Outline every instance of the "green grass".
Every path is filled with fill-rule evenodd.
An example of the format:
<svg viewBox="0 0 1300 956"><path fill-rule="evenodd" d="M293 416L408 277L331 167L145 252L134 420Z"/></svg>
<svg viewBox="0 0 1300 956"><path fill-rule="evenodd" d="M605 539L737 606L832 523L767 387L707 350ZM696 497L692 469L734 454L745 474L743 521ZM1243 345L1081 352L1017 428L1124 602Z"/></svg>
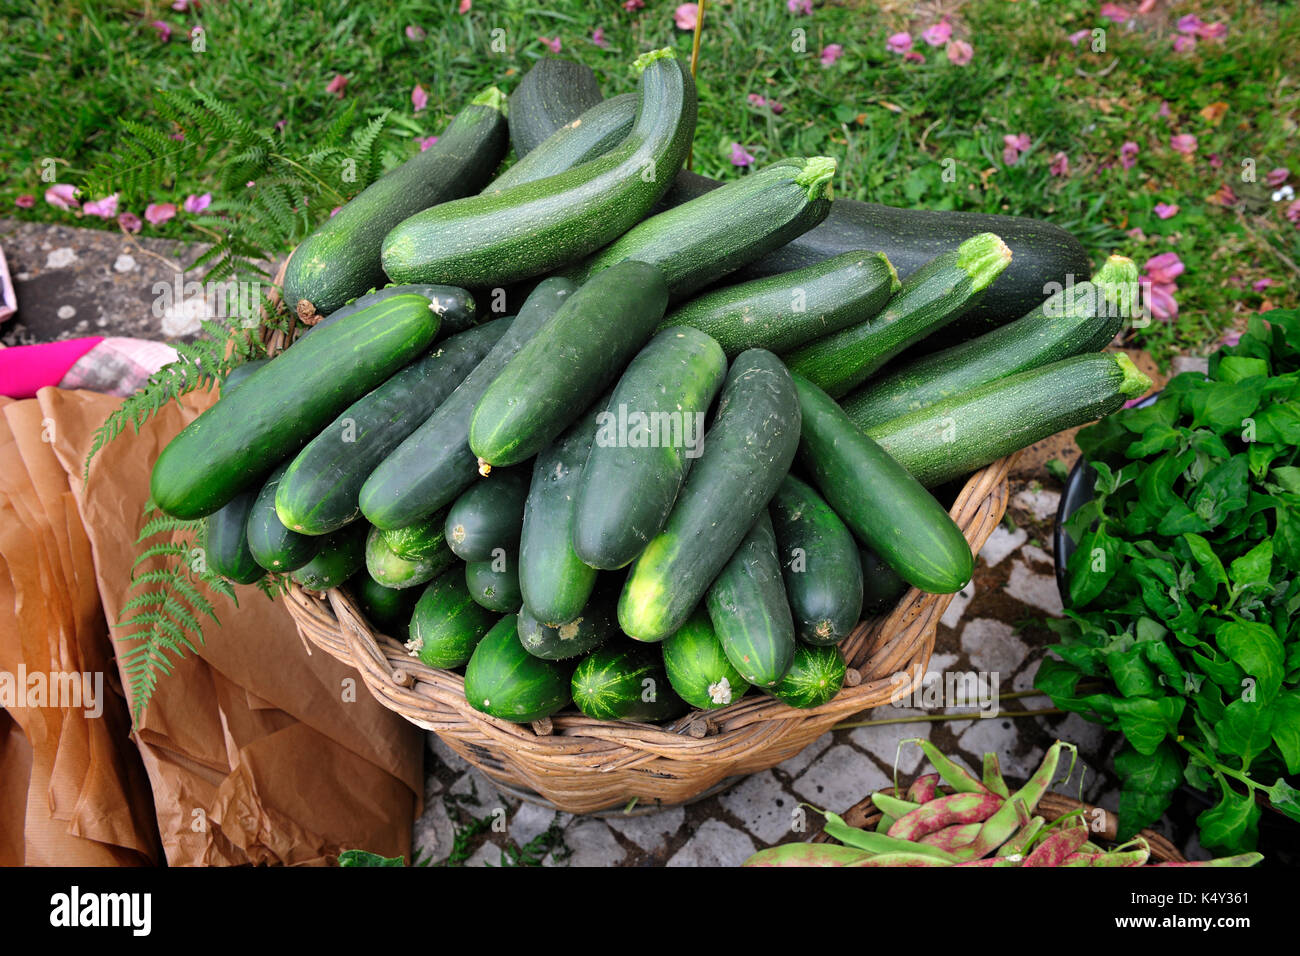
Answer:
<svg viewBox="0 0 1300 956"><path fill-rule="evenodd" d="M1267 170L1294 163L1293 187L1300 191L1296 144L1300 107L1300 18L1294 2L1187 3L1127 30L1100 17L1100 4L1083 0L988 0L954 5L956 34L974 45L974 61L959 68L918 38L938 4L816 0L813 17L791 14L782 0L709 4L699 75L701 106L693 166L702 173L733 176L731 143L743 143L761 164L789 155L830 154L842 160L836 194L897 205L1024 214L1047 217L1077 234L1098 264L1109 251L1144 260L1173 248L1188 266L1178 285L1179 319L1134 333L1134 342L1164 359L1178 351L1203 351L1264 304L1300 305L1300 235L1262 181ZM0 105L0 211L23 218L68 221L74 216L43 203L42 160L54 158L60 181L78 183L112 149L120 118L148 119L153 88L214 90L240 113L266 129L283 120L285 143L306 147L344 105L324 88L336 73L350 78L345 94L363 119L389 108L392 162L415 151L414 138L437 133L468 96L492 83L508 90L546 49L537 36L561 37L564 55L592 65L608 95L634 89L630 60L645 49L671 44L687 55L691 36L673 26L674 3L653 0L633 14L611 0L483 2L463 17L453 1L364 5L337 1L242 3L210 0L197 12L175 13L167 3L0 1L0 66L8 87ZM216 184L222 157L218 151L179 181L158 183L152 197L124 197L123 206L140 215L147 200L179 202ZM1230 25L1225 42L1200 42L1192 53L1173 54L1174 18L1192 12ZM909 30L927 62L910 64L884 47L887 35ZM1107 29L1104 54L1068 44L1067 34L1093 26ZM1003 135L1026 133L1034 145L1012 166L1002 162ZM1174 132L1197 135L1199 150L1188 160L1168 146ZM1115 163L1122 142L1140 145L1136 166L1126 172ZM145 234L192 236L184 215ZM776 99L786 106L781 116L747 103L749 92ZM1206 200L1227 183L1241 200L1230 210ZM409 93L418 81L429 94L429 108L413 114ZM828 43L842 44L846 55L824 68L817 54ZM1059 150L1069 155L1070 176L1051 176L1049 160ZM173 38L164 46L149 23L158 18L172 24ZM195 53L184 32L200 22L206 50ZM1159 201L1180 206L1179 215L1162 221L1152 212ZM38 197L34 210L16 210L12 200L23 192ZM1259 182L1241 182L1242 159L1254 160ZM1200 112L1215 103L1227 104L1218 124ZM794 29L806 31L806 53L791 50ZM504 30L505 53L490 49L495 29ZM589 38L601 26L610 48L602 51ZM415 43L403 34L409 24L428 31ZM1261 294L1250 287L1264 277L1275 283Z"/></svg>

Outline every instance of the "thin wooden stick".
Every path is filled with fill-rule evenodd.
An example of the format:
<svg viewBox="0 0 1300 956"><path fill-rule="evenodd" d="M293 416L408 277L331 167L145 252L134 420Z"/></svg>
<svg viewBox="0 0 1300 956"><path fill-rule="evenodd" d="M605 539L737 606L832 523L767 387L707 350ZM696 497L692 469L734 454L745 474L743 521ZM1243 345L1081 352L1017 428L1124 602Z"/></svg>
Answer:
<svg viewBox="0 0 1300 956"><path fill-rule="evenodd" d="M690 70L693 80L696 76L698 59L701 44L702 28L707 0L698 0L697 15L693 38L693 42L690 66ZM687 170L693 169L693 142L688 148L688 155L686 165Z"/></svg>
<svg viewBox="0 0 1300 956"><path fill-rule="evenodd" d="M935 722L965 720L992 719L981 717L978 711L971 713L946 714L913 716L856 722L847 722L834 725L831 729L836 730L919 722ZM1055 707L1035 710L1017 711L1001 711L993 717L1023 717L1060 714L1067 712Z"/></svg>

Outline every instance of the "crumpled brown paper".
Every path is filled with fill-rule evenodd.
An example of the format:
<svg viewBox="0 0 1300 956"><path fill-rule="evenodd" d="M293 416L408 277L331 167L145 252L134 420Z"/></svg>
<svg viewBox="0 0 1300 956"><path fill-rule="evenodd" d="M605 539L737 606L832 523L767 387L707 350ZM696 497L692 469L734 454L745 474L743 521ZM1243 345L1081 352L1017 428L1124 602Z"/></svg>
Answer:
<svg viewBox="0 0 1300 956"><path fill-rule="evenodd" d="M372 699L356 673L322 652L308 653L286 610L251 587L239 587L240 607L214 595L222 627L204 619L206 642L161 679L135 738L152 793L158 836L169 864L317 864L327 862L343 848L363 848L387 855L408 855L411 823L422 795L422 733ZM24 431L44 422L53 427L44 446L58 464L58 475L45 464L36 483L53 489L34 495L42 504L63 499L70 525L83 524L90 554L70 560L71 575L83 584L91 579L108 620L116 621L129 594L129 580L152 463L168 440L213 400L208 393L193 395L160 411L137 435L130 430L96 455L88 483L81 482L82 468L94 431L119 400L90 392L43 389L32 402L17 402L0 410L29 405L21 414ZM0 589L7 587L4 567L27 561L33 544L0 542ZM0 766L20 766L23 756L0 721ZM11 452L0 437L0 471L10 471ZM1 819L11 810L5 784L0 783ZM108 735L116 748L131 744L121 732ZM0 615L14 603L0 591ZM0 669L11 658L0 642ZM48 623L27 628L49 636ZM0 829L0 855L10 842ZM35 757L49 744L30 744ZM28 805L38 780L33 769ZM23 507L36 509L28 493ZM65 600L48 600L51 611Z"/></svg>

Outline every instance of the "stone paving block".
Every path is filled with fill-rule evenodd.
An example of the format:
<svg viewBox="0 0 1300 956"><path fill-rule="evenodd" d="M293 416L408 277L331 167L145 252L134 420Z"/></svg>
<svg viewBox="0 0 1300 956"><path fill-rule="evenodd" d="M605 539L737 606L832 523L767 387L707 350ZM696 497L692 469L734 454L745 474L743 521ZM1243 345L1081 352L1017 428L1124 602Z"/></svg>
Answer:
<svg viewBox="0 0 1300 956"><path fill-rule="evenodd" d="M1021 561L1014 559L1010 576L1005 587L1005 592L1021 602L1053 616L1060 617L1063 612L1061 598L1054 575L1034 573Z"/></svg>
<svg viewBox="0 0 1300 956"><path fill-rule="evenodd" d="M757 847L746 833L719 820L707 820L699 826L691 837L667 862L667 867L737 867L756 851Z"/></svg>
<svg viewBox="0 0 1300 956"><path fill-rule="evenodd" d="M563 829L572 819L572 815L559 812L554 809L529 802L520 801L519 805L510 816L508 830L511 839L518 847L523 847L535 838L548 830L553 822Z"/></svg>
<svg viewBox="0 0 1300 956"><path fill-rule="evenodd" d="M984 754L990 752L997 754L1002 771L1006 777L1023 780L1028 778L1041 763L1044 752L1036 747L1021 755L1019 736L1020 728L1016 719L1001 717L976 719L960 736L959 743L962 749L974 759L981 760Z"/></svg>
<svg viewBox="0 0 1300 956"><path fill-rule="evenodd" d="M1022 664L1029 652L1029 648L1016 634L1012 627L1000 621L989 618L973 618L964 625L961 636L961 645L972 665L978 671L995 672L1003 676L1012 675Z"/></svg>
<svg viewBox="0 0 1300 956"><path fill-rule="evenodd" d="M1009 555L1013 553L1025 543L1028 537L1025 529L1021 528L1010 531L1003 525L999 523L980 550L980 556L988 566L992 567L998 564Z"/></svg>
<svg viewBox="0 0 1300 956"><path fill-rule="evenodd" d="M669 838L678 832L685 820L685 811L682 806L668 808L652 813L635 816L621 816L608 818L605 822L623 837L629 840L648 853L655 853L661 850Z"/></svg>
<svg viewBox="0 0 1300 956"><path fill-rule="evenodd" d="M792 836L793 811L798 805L798 799L785 790L780 781L768 770L748 778L722 795L719 800L722 806L742 823L748 831L765 844L772 844Z"/></svg>
<svg viewBox="0 0 1300 956"><path fill-rule="evenodd" d="M498 867L502 865L503 850L501 846L490 841L485 841L463 864L467 867Z"/></svg>
<svg viewBox="0 0 1300 956"><path fill-rule="evenodd" d="M822 753L832 745L834 739L832 733L829 731L810 743L806 748L777 766L777 769L784 771L793 778L801 773Z"/></svg>
<svg viewBox="0 0 1300 956"><path fill-rule="evenodd" d="M552 852L543 862L543 866L594 867L616 866L626 857L626 852L618 842L609 827L602 820L585 820L571 824L564 832L564 843L571 852L564 860L557 861Z"/></svg>
<svg viewBox="0 0 1300 956"><path fill-rule="evenodd" d="M448 815L444 801L436 796L431 800L426 794L425 813L415 821L412 834L412 856L429 858L434 863L441 862L449 857L454 841L455 827Z"/></svg>
<svg viewBox="0 0 1300 956"><path fill-rule="evenodd" d="M892 785L891 778L864 754L847 745L839 744L818 758L793 784L793 788L800 797L819 808L841 812L876 790Z"/></svg>
<svg viewBox="0 0 1300 956"><path fill-rule="evenodd" d="M1042 521L1054 519L1059 507L1060 499L1060 493L1054 490L1026 488L1015 495L1012 503Z"/></svg>
<svg viewBox="0 0 1300 956"><path fill-rule="evenodd" d="M956 628L962 616L969 605L975 594L975 586L973 580L954 596L941 618L941 623L950 628Z"/></svg>
<svg viewBox="0 0 1300 956"><path fill-rule="evenodd" d="M480 817L499 808L508 809L515 805L518 801L501 793L488 777L475 768L471 768L452 785L450 792L456 795L474 795L464 803Z"/></svg>
<svg viewBox="0 0 1300 956"><path fill-rule="evenodd" d="M1011 690L1016 691L1022 691L1031 689L1042 659L1030 660L1017 672L1011 683ZM1042 706L1046 706L1047 697L1043 697L1044 702Z"/></svg>
<svg viewBox="0 0 1300 956"><path fill-rule="evenodd" d="M1202 374L1208 374L1208 356L1180 355L1174 358L1171 363L1171 377L1186 372L1198 372Z"/></svg>
<svg viewBox="0 0 1300 956"><path fill-rule="evenodd" d="M855 728L850 734L852 741L873 755L886 767L893 768L897 756L899 772L914 775L924 759L924 754L919 745L911 744L900 747L900 741L911 738L929 739L932 726L932 722L919 722ZM899 712L898 717L907 716L914 712Z"/></svg>
<svg viewBox="0 0 1300 956"><path fill-rule="evenodd" d="M1047 551L1035 545L1026 545L1020 549L1020 556L1026 559L1031 565L1042 565L1044 570L1049 570L1054 568L1054 560L1052 555Z"/></svg>
<svg viewBox="0 0 1300 956"><path fill-rule="evenodd" d="M463 772L472 766L456 753L435 733L431 731L426 731L426 740L430 751L441 763L454 772Z"/></svg>

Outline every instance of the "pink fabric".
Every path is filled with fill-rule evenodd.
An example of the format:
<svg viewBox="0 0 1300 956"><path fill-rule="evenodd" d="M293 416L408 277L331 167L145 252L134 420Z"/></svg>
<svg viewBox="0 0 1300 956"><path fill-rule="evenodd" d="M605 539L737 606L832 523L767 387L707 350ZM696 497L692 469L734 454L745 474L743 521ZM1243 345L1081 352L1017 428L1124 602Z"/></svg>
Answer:
<svg viewBox="0 0 1300 956"><path fill-rule="evenodd" d="M18 346L0 349L0 394L16 399L33 398L41 387L58 385L73 365L103 340L102 335L28 346Z"/></svg>

